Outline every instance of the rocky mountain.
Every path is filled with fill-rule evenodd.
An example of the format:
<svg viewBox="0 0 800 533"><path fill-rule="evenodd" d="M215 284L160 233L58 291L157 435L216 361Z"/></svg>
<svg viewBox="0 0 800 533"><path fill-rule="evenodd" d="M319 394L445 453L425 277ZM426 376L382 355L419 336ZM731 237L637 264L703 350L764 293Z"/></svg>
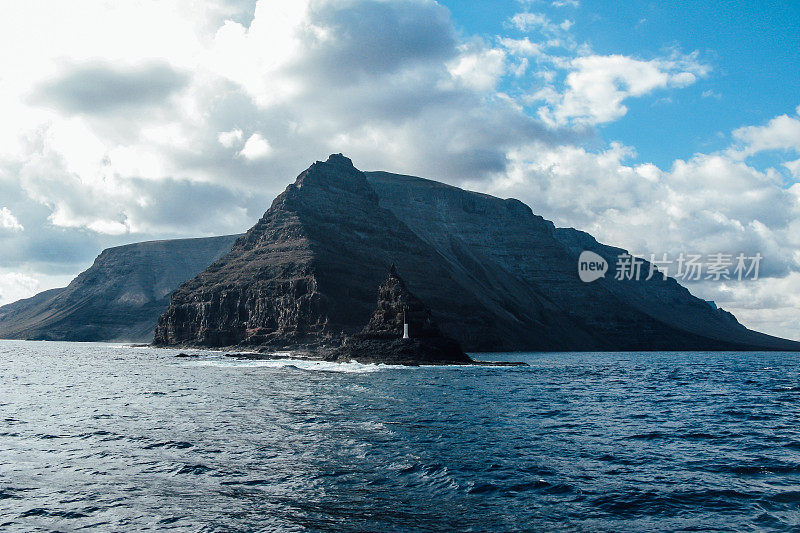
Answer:
<svg viewBox="0 0 800 533"><path fill-rule="evenodd" d="M106 249L98 256L91 267L78 276L66 287L42 292L33 297L0 307L0 338L39 340L98 341L123 341L150 342L158 316L167 308L171 292L185 281L193 277L228 251L238 236L144 242Z"/></svg>
<svg viewBox="0 0 800 533"><path fill-rule="evenodd" d="M590 235L570 229L558 229L519 201L470 192L425 179L380 172L360 172L340 153L305 170L275 201L258 223L234 243L230 252L176 290L154 333L156 345L334 346L363 327L373 312L376 290L390 264L395 263L414 293L429 306L443 333L459 341L467 351L538 350L627 350L800 349L800 344L747 330L730 315L696 298L673 280L619 282L608 277L592 283L581 282L577 274L577 256L587 248L611 259L620 250L597 243Z"/></svg>
<svg viewBox="0 0 800 533"><path fill-rule="evenodd" d="M464 353L456 340L444 336L434 319L429 308L409 290L392 263L387 279L378 287L378 299L377 306L368 323L361 332L345 340L344 345L325 355L327 360L348 362L353 360L364 363L381 363L411 365L428 364L467 364L475 362Z"/></svg>
<svg viewBox="0 0 800 533"><path fill-rule="evenodd" d="M483 284L482 294L503 294L502 301L507 307L512 300L519 306L540 299L559 309L559 320L572 323L570 336L581 335L560 348L557 339L546 339L543 349L738 349L749 347L797 350L800 344L749 330L740 324L733 315L694 296L674 279L655 276L649 280L616 280L611 275L588 284L580 281L577 272L578 257L583 250L595 251L611 264L626 250L598 243L590 234L570 228L556 228L553 223L533 214L530 208L515 200L503 200L487 195L467 191L430 180L382 172L367 172L367 178L379 196L381 203L428 241L445 257L453 272L461 272L466 284ZM545 334L534 328L532 332L540 338ZM506 208L509 203L518 207L516 212ZM642 267L644 273L650 270L646 260ZM586 344L587 348L574 348L577 343Z"/></svg>

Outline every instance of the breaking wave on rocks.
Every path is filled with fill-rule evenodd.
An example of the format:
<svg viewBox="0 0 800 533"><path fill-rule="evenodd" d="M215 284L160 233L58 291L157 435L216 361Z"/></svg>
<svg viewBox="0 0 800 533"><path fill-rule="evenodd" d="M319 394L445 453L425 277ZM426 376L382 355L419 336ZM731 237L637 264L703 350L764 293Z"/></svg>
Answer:
<svg viewBox="0 0 800 533"><path fill-rule="evenodd" d="M205 367L248 368L291 368L308 371L352 373L370 373L388 370L396 370L418 368L398 365L372 364L363 364L356 362L343 363L296 359L245 360L247 359L226 358L225 360L217 359L209 359L197 361L191 361L184 364Z"/></svg>

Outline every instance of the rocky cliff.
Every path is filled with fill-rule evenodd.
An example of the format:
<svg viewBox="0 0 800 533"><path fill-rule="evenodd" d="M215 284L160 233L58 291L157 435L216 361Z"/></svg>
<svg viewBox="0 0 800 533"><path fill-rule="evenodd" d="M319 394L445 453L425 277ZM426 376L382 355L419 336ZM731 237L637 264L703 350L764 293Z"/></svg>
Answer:
<svg viewBox="0 0 800 533"><path fill-rule="evenodd" d="M387 279L378 287L378 299L376 308L369 321L361 332L346 339L343 345L325 356L327 360L348 362L353 360L363 363L377 363L411 365L452 364L467 364L475 362L463 352L458 342L444 335L434 320L431 312L419 298L412 294L392 263Z"/></svg>
<svg viewBox="0 0 800 533"><path fill-rule="evenodd" d="M347 334L356 333L367 322L375 303L375 291L393 261L414 282L415 290L450 324L453 331L464 338L483 339L487 346L502 344L502 335L515 333L493 323L492 313L481 305L469 291L454 280L434 248L420 238L388 210L381 207L377 196L364 175L346 157L335 155L310 167L276 199L260 221L234 244L231 252L174 292L170 307L159 320L154 341L161 345L196 344L215 346L237 345L308 346L337 344Z"/></svg>
<svg viewBox="0 0 800 533"><path fill-rule="evenodd" d="M585 284L577 277L577 256L582 249L594 249L609 256L615 251L572 229L559 230L517 200L503 200L418 178L381 172L362 173L340 154L311 166L279 196L258 223L236 242L230 252L174 292L169 308L160 318L155 333L156 345L335 346L346 336L358 332L372 315L377 288L390 264L396 263L445 334L461 342L467 351L542 350L798 349L800 344L749 331L728 314L715 310L672 280L628 283L607 279Z"/></svg>
<svg viewBox="0 0 800 533"><path fill-rule="evenodd" d="M39 340L98 341L124 341L151 342L156 319L168 306L170 293L179 285L197 274L230 249L237 236L144 242L107 249L98 256L91 267L74 279L68 287L45 291L33 297L0 307L0 338Z"/></svg>
<svg viewBox="0 0 800 533"><path fill-rule="evenodd" d="M577 274L578 257L583 250L595 251L613 265L623 249L600 244L589 234L570 228L556 228L553 223L534 214L529 207L516 200L504 200L483 194L471 192L430 180L382 172L368 172L367 176L381 203L440 252L454 276L489 301L493 300L527 325L521 329L530 333L523 343L536 349L596 349L600 350L645 349L651 350L760 348L798 350L800 344L749 330L741 325L730 313L711 307L672 279L655 276L650 280L615 280L611 275L591 283L582 283ZM527 310L528 314L537 309L528 302L541 302L541 311L532 319L521 314ZM649 263L644 262L643 271L649 271Z"/></svg>

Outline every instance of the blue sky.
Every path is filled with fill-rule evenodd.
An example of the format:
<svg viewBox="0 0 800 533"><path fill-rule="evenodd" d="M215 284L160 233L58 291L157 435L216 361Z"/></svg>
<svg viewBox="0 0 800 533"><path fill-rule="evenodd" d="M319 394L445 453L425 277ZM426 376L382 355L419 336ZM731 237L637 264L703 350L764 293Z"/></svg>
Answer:
<svg viewBox="0 0 800 533"><path fill-rule="evenodd" d="M502 197L516 197L557 225L584 229L602 241L642 254L763 254L762 278L745 283L692 283L689 289L733 312L747 326L784 336L800 338L800 7L798 2L625 2L574 0L515 0L476 2L417 0L141 0L135 2L27 0L5 4L0 29L0 61L0 305L69 282L106 247L144 240L239 233L250 227L300 171L331 153L346 153L359 168L417 175Z"/></svg>
<svg viewBox="0 0 800 533"><path fill-rule="evenodd" d="M516 13L526 10L544 13L554 22L573 21L572 32L579 43L586 43L598 54L621 54L646 59L657 57L672 49L699 53L699 59L711 67L711 73L692 86L676 93L656 92L646 98L626 102L629 112L623 121L598 126L598 134L605 140L618 140L636 148L640 160L667 166L675 159L685 159L695 153L718 150L730 143L730 132L738 127L765 122L797 106L800 87L800 2L750 2L738 1L704 2L684 1L662 2L594 0L554 7L551 2L522 2L515 0L484 2L444 1L462 35L480 35L489 41L513 32L507 21Z"/></svg>

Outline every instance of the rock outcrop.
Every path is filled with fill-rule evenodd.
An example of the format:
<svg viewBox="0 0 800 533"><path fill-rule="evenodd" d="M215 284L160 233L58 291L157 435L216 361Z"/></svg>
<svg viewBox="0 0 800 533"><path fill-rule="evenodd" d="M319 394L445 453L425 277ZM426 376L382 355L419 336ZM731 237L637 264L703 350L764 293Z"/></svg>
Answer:
<svg viewBox="0 0 800 533"><path fill-rule="evenodd" d="M182 283L196 275L214 261L228 251L238 236L233 236L144 242L106 249L96 259L91 267L79 275L66 287L45 291L33 297L0 307L0 338L34 340L151 342L157 317L167 309L170 293Z"/></svg>
<svg viewBox="0 0 800 533"><path fill-rule="evenodd" d="M334 361L357 361L363 363L377 363L411 365L446 364L468 364L474 362L463 351L458 342L444 335L434 320L431 311L415 296L410 292L392 264L387 280L379 287L377 307L365 328L359 333L345 340L343 346L335 350L325 358ZM408 338L403 338L407 328Z"/></svg>
<svg viewBox="0 0 800 533"><path fill-rule="evenodd" d="M175 291L168 311L161 317L154 337L157 345L175 345L285 347L335 347L360 330L372 314L376 288L383 280L387 266L394 261L418 297L428 305L443 334L457 340L466 351L561 350L675 350L800 349L800 344L747 330L728 314L712 308L672 280L654 279L637 287L610 279L584 284L577 275L577 257L586 233L557 229L521 202L470 192L425 179L380 172L362 173L341 153L307 168L274 202L259 222L235 243L230 253ZM586 242L607 254L610 248Z"/></svg>

